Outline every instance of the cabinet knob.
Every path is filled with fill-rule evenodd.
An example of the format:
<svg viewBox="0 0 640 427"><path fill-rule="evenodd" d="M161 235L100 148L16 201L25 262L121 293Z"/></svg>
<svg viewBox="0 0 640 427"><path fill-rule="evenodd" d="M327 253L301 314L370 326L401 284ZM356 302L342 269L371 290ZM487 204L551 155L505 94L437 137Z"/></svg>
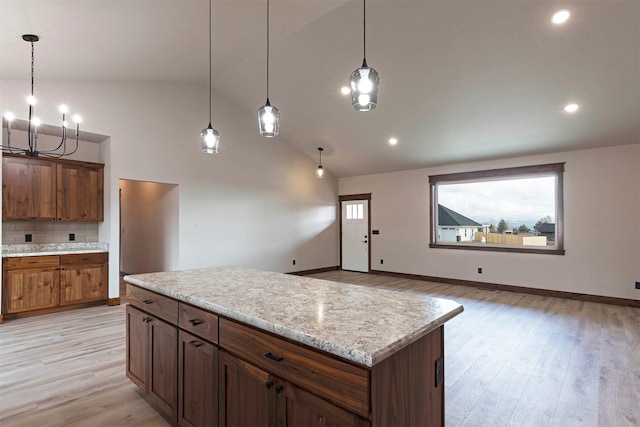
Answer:
<svg viewBox="0 0 640 427"><path fill-rule="evenodd" d="M203 345L201 342L195 341L190 341L189 344L194 347L197 348Z"/></svg>
<svg viewBox="0 0 640 427"><path fill-rule="evenodd" d="M281 385L277 385L275 388L276 393L279 393L283 391L283 386Z"/></svg>
<svg viewBox="0 0 640 427"><path fill-rule="evenodd" d="M266 388L269 389L274 385L274 382L272 381L267 381L265 384Z"/></svg>
<svg viewBox="0 0 640 427"><path fill-rule="evenodd" d="M200 321L202 320L196 319L192 319L188 321L192 326L196 326L204 322Z"/></svg>
<svg viewBox="0 0 640 427"><path fill-rule="evenodd" d="M151 300L143 300L142 302L147 305L152 304L153 301Z"/></svg>

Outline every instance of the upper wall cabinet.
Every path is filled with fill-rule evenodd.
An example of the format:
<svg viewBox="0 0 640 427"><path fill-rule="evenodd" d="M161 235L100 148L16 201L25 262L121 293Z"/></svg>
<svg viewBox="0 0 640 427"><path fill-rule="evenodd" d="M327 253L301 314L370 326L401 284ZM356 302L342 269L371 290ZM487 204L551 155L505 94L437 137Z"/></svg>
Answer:
<svg viewBox="0 0 640 427"><path fill-rule="evenodd" d="M99 222L103 220L103 197L104 165L100 164L66 160L39 158L30 158L19 155L4 154L2 158L2 178L3 190L2 221L21 220L41 220Z"/></svg>

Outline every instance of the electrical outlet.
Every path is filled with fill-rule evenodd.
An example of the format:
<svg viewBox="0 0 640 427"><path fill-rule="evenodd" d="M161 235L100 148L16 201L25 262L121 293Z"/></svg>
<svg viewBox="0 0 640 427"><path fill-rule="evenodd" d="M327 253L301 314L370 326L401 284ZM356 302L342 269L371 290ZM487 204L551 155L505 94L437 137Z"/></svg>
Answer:
<svg viewBox="0 0 640 427"><path fill-rule="evenodd" d="M69 233L69 241L75 241L75 233Z"/></svg>
<svg viewBox="0 0 640 427"><path fill-rule="evenodd" d="M380 264L384 264L384 260L382 259L380 259Z"/></svg>
<svg viewBox="0 0 640 427"><path fill-rule="evenodd" d="M483 272L483 271L481 267L479 267L478 269L477 267L477 272L478 274L482 274Z"/></svg>
<svg viewBox="0 0 640 427"><path fill-rule="evenodd" d="M636 289L640 289L640 282L635 282L635 287Z"/></svg>
<svg viewBox="0 0 640 427"><path fill-rule="evenodd" d="M296 261L295 258L293 261L293 265L296 265Z"/></svg>
<svg viewBox="0 0 640 427"><path fill-rule="evenodd" d="M32 234L25 234L25 242L32 242Z"/></svg>

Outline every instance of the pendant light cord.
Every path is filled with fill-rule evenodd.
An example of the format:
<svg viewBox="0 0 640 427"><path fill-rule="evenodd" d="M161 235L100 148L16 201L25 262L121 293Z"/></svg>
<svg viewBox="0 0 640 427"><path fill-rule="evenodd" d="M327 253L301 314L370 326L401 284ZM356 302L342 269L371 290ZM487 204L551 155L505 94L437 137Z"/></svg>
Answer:
<svg viewBox="0 0 640 427"><path fill-rule="evenodd" d="M209 117L210 119L209 126L211 126L212 108L212 49L212 0L209 0Z"/></svg>
<svg viewBox="0 0 640 427"><path fill-rule="evenodd" d="M363 0L363 57L365 63L366 61L366 0Z"/></svg>
<svg viewBox="0 0 640 427"><path fill-rule="evenodd" d="M270 2L271 1L267 0L267 14L266 37L267 47L266 70L266 88L267 102L269 98L269 70L270 48Z"/></svg>

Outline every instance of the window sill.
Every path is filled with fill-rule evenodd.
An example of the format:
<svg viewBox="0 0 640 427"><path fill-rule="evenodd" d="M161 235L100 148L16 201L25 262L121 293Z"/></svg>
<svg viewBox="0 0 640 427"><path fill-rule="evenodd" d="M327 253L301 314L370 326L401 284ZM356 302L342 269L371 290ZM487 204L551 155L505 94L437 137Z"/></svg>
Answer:
<svg viewBox="0 0 640 427"><path fill-rule="evenodd" d="M433 243L429 244L429 248L440 249L471 250L478 251L508 252L517 253L528 253L550 255L565 255L565 249L551 249L523 248L511 246L507 246L503 247L499 246L462 244L458 245L454 244L436 244Z"/></svg>

